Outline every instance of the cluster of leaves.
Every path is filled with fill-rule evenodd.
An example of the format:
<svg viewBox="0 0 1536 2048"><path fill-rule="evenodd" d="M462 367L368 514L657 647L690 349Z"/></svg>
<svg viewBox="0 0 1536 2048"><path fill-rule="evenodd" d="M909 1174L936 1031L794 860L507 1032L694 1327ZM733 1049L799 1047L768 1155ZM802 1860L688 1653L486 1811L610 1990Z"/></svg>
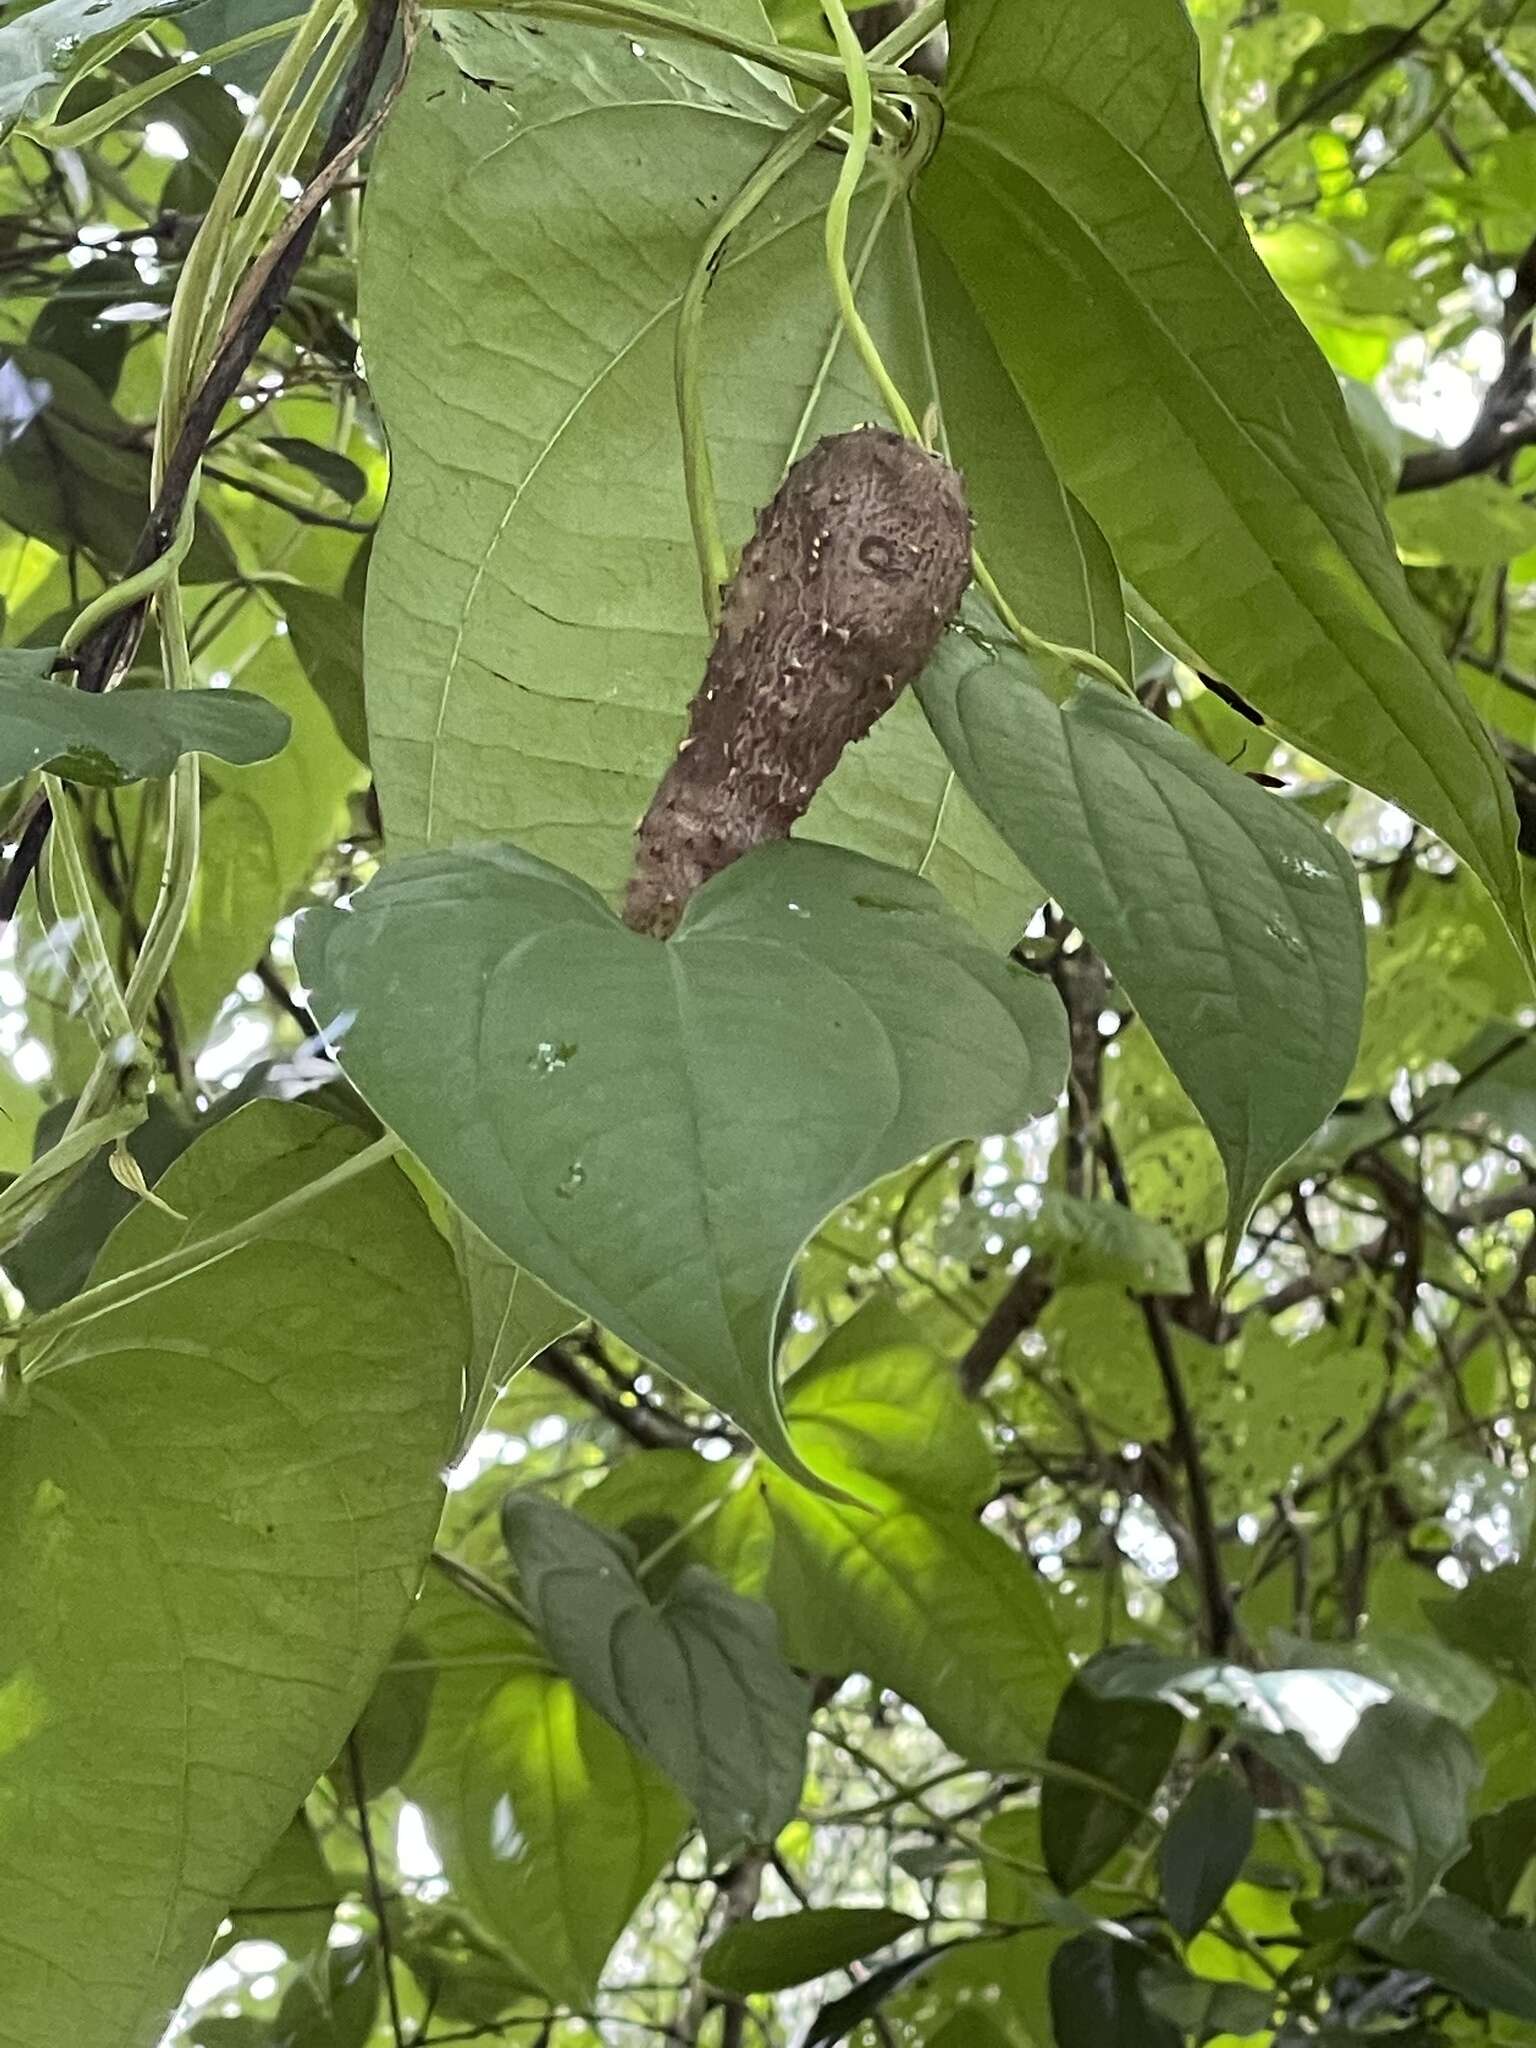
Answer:
<svg viewBox="0 0 1536 2048"><path fill-rule="evenodd" d="M1527 2039L1536 2023L1536 1595L1528 1542L1536 1087L1521 850L1536 846L1536 31L1519 0L1046 0L854 9L789 0L524 0L496 9L42 0L0 21L0 766L8 863L0 1041L0 2038L24 2048L414 2048L436 2041L958 2048ZM964 469L983 570L929 670L828 779L799 834L717 875L663 948L616 920L636 819L673 753L710 641L709 583L795 457L823 434L894 414ZM188 483L176 439L240 344Z"/></svg>

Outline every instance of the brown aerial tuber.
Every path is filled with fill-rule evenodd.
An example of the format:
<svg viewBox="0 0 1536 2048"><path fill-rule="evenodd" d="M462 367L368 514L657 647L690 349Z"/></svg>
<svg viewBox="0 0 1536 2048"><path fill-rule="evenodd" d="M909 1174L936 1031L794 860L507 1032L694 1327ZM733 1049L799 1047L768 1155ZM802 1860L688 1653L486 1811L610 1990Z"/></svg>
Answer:
<svg viewBox="0 0 1536 2048"><path fill-rule="evenodd" d="M926 663L958 608L970 575L971 522L960 477L939 458L888 430L869 426L824 439L791 469L777 495L763 510L729 590L702 686L692 702L689 730L638 829L637 855L624 913L630 927L663 938L673 930L689 897L704 881L757 844L786 837L848 745L864 736Z"/></svg>

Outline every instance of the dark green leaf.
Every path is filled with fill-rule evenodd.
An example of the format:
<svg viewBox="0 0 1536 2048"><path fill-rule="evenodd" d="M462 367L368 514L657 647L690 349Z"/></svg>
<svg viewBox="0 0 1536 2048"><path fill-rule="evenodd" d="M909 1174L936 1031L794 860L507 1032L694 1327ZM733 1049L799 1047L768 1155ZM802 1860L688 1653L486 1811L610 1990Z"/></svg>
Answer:
<svg viewBox="0 0 1536 2048"><path fill-rule="evenodd" d="M367 479L358 465L337 451L301 437L275 434L265 434L259 437L261 446L270 450L286 462L304 470L348 504L356 504L367 494Z"/></svg>
<svg viewBox="0 0 1536 2048"><path fill-rule="evenodd" d="M1406 46L1403 32L1383 24L1353 32L1326 36L1305 51L1281 85L1275 106L1278 123L1286 126L1304 114L1311 118L1330 117L1345 107L1381 70L1384 63Z"/></svg>
<svg viewBox="0 0 1536 2048"><path fill-rule="evenodd" d="M401 1638L331 1772L341 1801L355 1805L360 1787L365 1799L375 1799L400 1782L421 1745L429 1718L435 1674L423 1644L409 1633Z"/></svg>
<svg viewBox="0 0 1536 2048"><path fill-rule="evenodd" d="M112 1174L105 1154L99 1154L64 1189L24 1238L5 1254L6 1271L35 1311L52 1307L79 1291L111 1230L137 1207L137 1196ZM150 1187L191 1141L197 1128L178 1117L158 1093L149 1099L146 1121L128 1136L127 1149ZM37 1153L57 1142L73 1109L72 1099L45 1112L37 1127Z"/></svg>
<svg viewBox="0 0 1536 2048"><path fill-rule="evenodd" d="M731 1928L705 1951L700 1965L705 1980L717 1990L736 1996L779 1991L814 1979L866 1957L918 1928L922 1923L905 1914L886 1908L826 1908L753 1919Z"/></svg>
<svg viewBox="0 0 1536 2048"><path fill-rule="evenodd" d="M268 759L283 749L289 734L289 719L263 698L237 690L116 689L98 696L49 677L56 656L48 650L0 650L0 783L17 780L36 769L48 769L72 781L110 788L169 773L182 753L205 753L240 765Z"/></svg>
<svg viewBox="0 0 1536 2048"><path fill-rule="evenodd" d="M891 1996L914 1979L934 1968L943 1959L947 1948L960 1945L953 1942L903 1958L877 1969L852 1990L821 2008L805 2038L804 2048L832 2048L847 2037L858 2024L877 2013Z"/></svg>
<svg viewBox="0 0 1536 2048"><path fill-rule="evenodd" d="M112 398L133 332L128 322L100 320L99 314L115 300L142 300L144 291L133 257L102 252L84 271L57 286L33 324L28 339L28 349L67 359L87 374L105 398Z"/></svg>
<svg viewBox="0 0 1536 2048"><path fill-rule="evenodd" d="M455 1898L505 1951L515 1967L554 2001L589 2010L603 1965L634 1910L678 1842L687 1811L666 1780L581 1698L528 1634L513 1623L433 1581L426 1587L411 1626L439 1663L427 1736L402 1789L421 1809Z"/></svg>
<svg viewBox="0 0 1536 2048"><path fill-rule="evenodd" d="M1275 1996L1243 1983L1212 1981L1164 1967L1147 1970L1140 1979L1140 1995L1147 2010L1175 2024L1182 2035L1192 2035L1198 2044L1216 2035L1246 2036L1267 2030L1274 2014Z"/></svg>
<svg viewBox="0 0 1536 2048"><path fill-rule="evenodd" d="M215 1944L215 1956L237 1941L260 1940L276 1943L292 1959L303 1959L325 1949L335 1907L341 1900L342 1888L327 1865L307 1816L301 1809L230 1907L231 1930Z"/></svg>
<svg viewBox="0 0 1536 2048"><path fill-rule="evenodd" d="M1191 1940L1206 1924L1238 1876L1252 1846L1256 1820L1254 1800L1240 1772L1225 1764L1202 1771L1169 1821L1160 1850L1160 1871L1163 1901L1171 1924L1184 1940Z"/></svg>
<svg viewBox="0 0 1536 2048"><path fill-rule="evenodd" d="M1536 1795L1511 1800L1492 1813L1480 1816L1471 1823L1467 1853L1444 1875L1444 1889L1493 1915L1502 1916L1510 1910L1513 1897L1536 1852Z"/></svg>
<svg viewBox="0 0 1536 2048"><path fill-rule="evenodd" d="M13 348L0 359L0 517L20 532L38 537L62 552L80 548L110 571L123 572L149 513L150 456L86 371L65 358L29 348ZM238 573L233 555L213 520L200 510L182 572L188 582L223 580ZM24 390L25 404L15 403Z"/></svg>
<svg viewBox="0 0 1536 2048"><path fill-rule="evenodd" d="M780 1654L776 1622L770 1609L738 1595L700 1566L688 1566L660 1601L653 1603L636 1573L633 1546L549 1501L513 1491L502 1502L503 1532L541 1641L589 1702L668 1775L695 1807L713 1861L725 1862L753 1843L772 1840L794 1815L803 1781L809 1713L808 1690Z"/></svg>
<svg viewBox="0 0 1536 2048"><path fill-rule="evenodd" d="M349 599L302 585L285 587L282 597L292 648L309 681L331 715L341 739L360 762L368 763L369 748L363 689L362 621L360 612Z"/></svg>
<svg viewBox="0 0 1536 2048"><path fill-rule="evenodd" d="M1400 1928L1390 1908L1380 1908L1363 1923L1358 1933L1361 1943L1405 1968L1421 1972L1468 2002L1536 2023L1536 1931L1527 1926L1505 1927L1463 1897L1433 1897L1407 1928Z"/></svg>
<svg viewBox="0 0 1536 2048"><path fill-rule="evenodd" d="M1181 2048L1182 2031L1148 2010L1142 1990L1153 1959L1135 1944L1100 1932L1088 1932L1065 1943L1054 1955L1050 1968L1050 2012L1057 2042L1096 2048Z"/></svg>
<svg viewBox="0 0 1536 2048"><path fill-rule="evenodd" d="M1466 1734L1452 1723L1360 1674L1331 1668L1254 1673L1233 1665L1167 1658L1134 1647L1105 1653L1088 1665L1079 1681L1111 1698L1184 1700L1236 1724L1253 1746L1286 1774L1323 1792L1340 1820L1392 1845L1406 1859L1409 1909L1423 1902L1433 1884L1465 1848L1469 1805L1484 1766Z"/></svg>
<svg viewBox="0 0 1536 2048"><path fill-rule="evenodd" d="M1272 1171L1321 1124L1349 1080L1364 1001L1365 951L1358 888L1347 853L1306 817L1101 683L1081 684L1064 707L1045 694L1025 657L952 633L919 686L923 705L962 781L1014 850L1102 953L1216 1138L1225 1165L1233 1226L1240 1227Z"/></svg>
<svg viewBox="0 0 1536 2048"><path fill-rule="evenodd" d="M379 1958L375 1942L365 1939L328 1950L321 1971L296 1976L286 1991L273 2024L273 2048L363 2048L371 2035L380 1995Z"/></svg>
<svg viewBox="0 0 1536 2048"><path fill-rule="evenodd" d="M1371 471L1328 366L1262 267L1235 202L1200 105L1197 42L1184 9L1168 0L1036 0L1027 8L954 0L945 135L919 186L918 208L973 300L1061 478L1106 535L1125 577L1213 672L1239 689L1284 739L1401 805L1451 844L1485 881L1516 938L1527 944L1508 783L1487 736L1452 678L1431 627L1410 596L1383 520Z"/></svg>
<svg viewBox="0 0 1536 2048"><path fill-rule="evenodd" d="M1104 1699L1082 1681L1074 1681L1063 1695L1051 1727L1047 1747L1047 1758L1097 1781L1087 1784L1051 1774L1043 1781L1041 1799L1041 1842L1046 1868L1057 1887L1069 1895L1094 1877L1137 1830L1172 1760L1183 1725L1179 1712L1157 1701Z"/></svg>
<svg viewBox="0 0 1536 2048"><path fill-rule="evenodd" d="M1526 1562L1501 1564L1491 1571L1476 1574L1453 1599L1425 1602L1426 1617L1442 1639L1502 1676L1536 1690L1536 1568Z"/></svg>
<svg viewBox="0 0 1536 2048"><path fill-rule="evenodd" d="M665 946L626 931L587 886L510 846L421 856L386 869L346 911L310 911L298 933L298 970L355 1086L411 1147L449 1196L503 1252L742 1424L775 1460L806 1474L783 1426L772 1364L778 1313L792 1260L807 1237L840 1201L942 1142L1016 1125L1054 1102L1065 1058L1063 1022L1053 991L988 956L925 883L836 849L795 842L760 848L706 884Z"/></svg>

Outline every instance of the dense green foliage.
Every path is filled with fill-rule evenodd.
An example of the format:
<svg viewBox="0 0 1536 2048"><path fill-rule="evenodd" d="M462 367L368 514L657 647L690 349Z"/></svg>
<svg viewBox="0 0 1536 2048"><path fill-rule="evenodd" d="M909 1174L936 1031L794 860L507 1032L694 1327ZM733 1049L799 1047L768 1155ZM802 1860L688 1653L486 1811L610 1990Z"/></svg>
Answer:
<svg viewBox="0 0 1536 2048"><path fill-rule="evenodd" d="M824 0L510 0L482 9L367 0L19 0L0 28L0 2048L404 2048L483 2039L558 2048L1151 2048L1536 2039L1535 999L1524 893L1536 828L1536 36L1525 0L970 0L855 8ZM878 417L954 461L975 512L976 579L934 660L818 789L802 827L712 876L662 943L619 921L635 826L677 749L733 564L790 465L821 438Z"/></svg>

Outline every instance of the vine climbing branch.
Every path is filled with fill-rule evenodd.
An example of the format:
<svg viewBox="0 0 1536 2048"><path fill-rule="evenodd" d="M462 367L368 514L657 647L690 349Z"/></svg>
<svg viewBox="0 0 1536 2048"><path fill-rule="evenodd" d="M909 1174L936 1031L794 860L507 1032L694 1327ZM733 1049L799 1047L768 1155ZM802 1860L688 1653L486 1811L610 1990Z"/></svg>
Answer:
<svg viewBox="0 0 1536 2048"><path fill-rule="evenodd" d="M203 457L223 409L235 395L261 341L284 304L316 230L322 203L369 140L401 87L409 57L409 43L386 101L370 116L366 113L406 0L371 0L353 60L322 146L321 165L248 275L256 281L238 294L209 366L185 411L165 461L154 504L129 557L124 584L152 568L171 546ZM102 692L131 657L144 621L143 595L99 622L76 648L77 688ZM0 885L0 924L14 916L49 836L52 808L44 798L30 813Z"/></svg>

